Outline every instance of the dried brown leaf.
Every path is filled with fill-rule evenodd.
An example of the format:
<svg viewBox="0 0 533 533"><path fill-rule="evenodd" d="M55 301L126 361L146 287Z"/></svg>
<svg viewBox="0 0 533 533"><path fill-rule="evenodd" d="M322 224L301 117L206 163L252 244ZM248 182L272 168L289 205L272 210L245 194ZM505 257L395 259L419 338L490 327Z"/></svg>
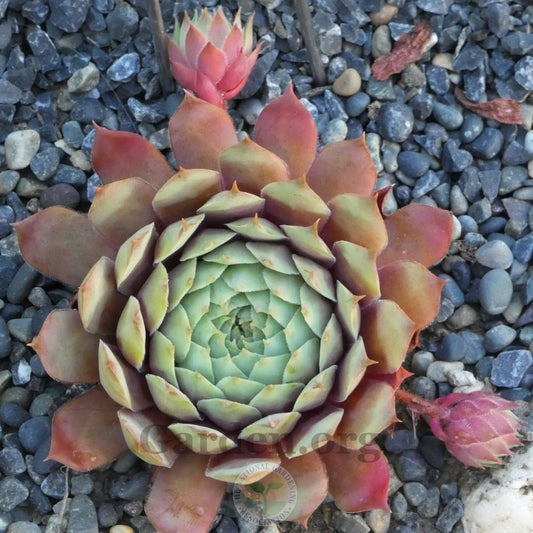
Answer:
<svg viewBox="0 0 533 533"><path fill-rule="evenodd" d="M431 38L432 31L430 27L425 21L419 24L410 32L401 36L395 44L391 53L380 57L372 64L372 73L375 79L381 81L385 80L393 74L400 73L411 64L419 60L422 56Z"/></svg>
<svg viewBox="0 0 533 533"><path fill-rule="evenodd" d="M483 117L497 121L506 124L522 124L522 117L520 108L517 102L514 100L502 98L497 98L485 103L474 103L467 99L463 91L456 87L455 92L455 96L464 107L473 111Z"/></svg>

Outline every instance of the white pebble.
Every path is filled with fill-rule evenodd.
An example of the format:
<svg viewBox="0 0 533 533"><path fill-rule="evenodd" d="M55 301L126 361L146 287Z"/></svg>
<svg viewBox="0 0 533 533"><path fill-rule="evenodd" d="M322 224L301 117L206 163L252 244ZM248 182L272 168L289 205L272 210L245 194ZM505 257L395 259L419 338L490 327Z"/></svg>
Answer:
<svg viewBox="0 0 533 533"><path fill-rule="evenodd" d="M12 170L20 170L28 167L32 159L39 150L40 142L40 136L38 132L34 130L26 129L28 130L20 130L12 132L5 138L5 155L8 168Z"/></svg>
<svg viewBox="0 0 533 533"><path fill-rule="evenodd" d="M436 382L447 382L450 374L464 369L464 363L457 361L458 362L435 361L429 365L426 373L427 377Z"/></svg>

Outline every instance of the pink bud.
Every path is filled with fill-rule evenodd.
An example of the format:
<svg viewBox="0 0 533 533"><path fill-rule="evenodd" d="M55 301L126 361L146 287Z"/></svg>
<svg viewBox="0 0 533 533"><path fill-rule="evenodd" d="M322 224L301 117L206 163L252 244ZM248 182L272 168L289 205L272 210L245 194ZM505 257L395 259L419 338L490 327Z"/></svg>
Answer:
<svg viewBox="0 0 533 533"><path fill-rule="evenodd" d="M436 400L433 405L438 408L427 413L430 418L430 426L435 436L444 441L449 452L466 465L479 468L502 463L500 457L513 454L509 448L521 445L520 441L517 437L517 432L521 427L520 422L511 411L517 404L502 398L494 393L480 391L469 394L455 393Z"/></svg>
<svg viewBox="0 0 533 533"><path fill-rule="evenodd" d="M252 31L253 17L250 17L243 30L240 19L240 10L236 16L233 25L226 18L221 7L212 16L205 8L200 15L195 15L192 20L186 15L181 25L176 23L173 39L168 38L168 52L171 71L176 80L185 88L192 90L200 98L219 107L225 108L225 101L234 97L242 90L255 63L261 47L257 47L252 52Z"/></svg>

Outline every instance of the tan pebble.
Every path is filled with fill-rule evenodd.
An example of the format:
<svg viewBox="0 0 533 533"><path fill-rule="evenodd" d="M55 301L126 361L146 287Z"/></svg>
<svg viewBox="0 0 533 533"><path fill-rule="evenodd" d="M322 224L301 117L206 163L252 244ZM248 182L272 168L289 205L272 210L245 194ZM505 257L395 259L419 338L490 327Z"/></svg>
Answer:
<svg viewBox="0 0 533 533"><path fill-rule="evenodd" d="M361 79L358 71L352 68L348 68L337 78L333 84L333 92L340 96L349 96L353 95L359 91L361 86Z"/></svg>
<svg viewBox="0 0 533 533"><path fill-rule="evenodd" d="M112 527L111 527L109 531L109 533L134 533L134 531L131 527L124 525L116 525Z"/></svg>
<svg viewBox="0 0 533 533"><path fill-rule="evenodd" d="M398 7L390 4L385 4L378 12L374 13L370 16L372 24L379 25L388 24L391 20L398 12Z"/></svg>
<svg viewBox="0 0 533 533"><path fill-rule="evenodd" d="M441 67L449 71L453 71L453 55L450 53L437 53L432 60L432 64L435 66Z"/></svg>

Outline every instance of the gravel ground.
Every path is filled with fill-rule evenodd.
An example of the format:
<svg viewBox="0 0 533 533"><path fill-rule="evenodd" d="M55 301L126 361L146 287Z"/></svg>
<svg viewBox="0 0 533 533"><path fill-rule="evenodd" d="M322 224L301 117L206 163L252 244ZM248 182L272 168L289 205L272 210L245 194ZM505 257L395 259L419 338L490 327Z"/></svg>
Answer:
<svg viewBox="0 0 533 533"><path fill-rule="evenodd" d="M456 391L497 390L506 398L523 401L521 412L525 417L533 397L533 271L530 265L533 251L533 96L533 6L525 1L463 0L391 0L386 7L381 0L313 0L313 23L327 73L327 87L316 88L290 0L225 0L220 3L234 13L239 5L245 17L255 11L255 34L264 41L262 53L244 91L229 107L236 126L249 132L265 103L283 92L290 80L317 122L321 143L359 137L364 132L379 173L379 186L395 185L386 207L391 211L414 201L450 209L455 216L454 240L448 256L434 271L447 280L437 321L421 336L421 348L409 356L407 367L416 375L407 382L410 390L430 399ZM0 0L0 437L0 532L30 533L67 531L73 533L153 531L143 514L143 501L149 486L149 470L130 453L94 473L75 473L45 459L49 448L51 418L56 408L81 390L51 381L36 356L27 346L51 310L67 305L73 291L39 274L22 261L10 223L24 218L44 207L62 205L86 211L99 181L89 165L94 121L108 128L140 132L161 150L168 149L167 122L183 96L180 90L165 98L160 89L144 0ZM390 502L392 513L344 514L326 501L310 520L310 531L396 533L427 532L462 533L463 492L468 483L488 474L467 474L421 422L414 431L410 415L399 410L406 425L381 438L393 471ZM388 52L395 41L422 20L430 22L436 42L420 61L386 81L373 80L369 68L376 58ZM475 103L498 97L517 99L522 110L523 126L501 125L465 110L453 96L456 85ZM219 533L260 531L259 527L238 517L229 492L213 530ZM174 13L219 3L161 0L163 16L170 32ZM263 532L302 531L300 527L283 523L264 526ZM525 437L533 438L531 417Z"/></svg>

